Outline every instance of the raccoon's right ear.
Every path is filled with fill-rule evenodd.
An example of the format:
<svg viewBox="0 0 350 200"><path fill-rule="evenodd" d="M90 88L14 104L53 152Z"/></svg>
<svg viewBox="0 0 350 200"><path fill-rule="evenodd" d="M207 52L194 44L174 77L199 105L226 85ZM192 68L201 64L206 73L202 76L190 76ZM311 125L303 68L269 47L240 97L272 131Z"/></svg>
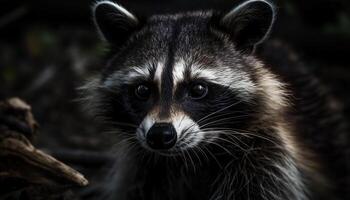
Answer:
<svg viewBox="0 0 350 200"><path fill-rule="evenodd" d="M111 44L116 46L121 44L126 41L127 38L138 28L139 24L139 20L131 13L121 6L113 2L109 1L98 1L93 7L93 14L95 25L103 39Z"/></svg>
<svg viewBox="0 0 350 200"><path fill-rule="evenodd" d="M275 19L275 9L272 3L268 2L268 0L249 0L242 3L232 10L227 13L228 14L223 15L219 21L219 25L223 31L228 33L230 35L236 46L239 50L248 51L254 51L255 47L259 44L265 40L270 31Z"/></svg>

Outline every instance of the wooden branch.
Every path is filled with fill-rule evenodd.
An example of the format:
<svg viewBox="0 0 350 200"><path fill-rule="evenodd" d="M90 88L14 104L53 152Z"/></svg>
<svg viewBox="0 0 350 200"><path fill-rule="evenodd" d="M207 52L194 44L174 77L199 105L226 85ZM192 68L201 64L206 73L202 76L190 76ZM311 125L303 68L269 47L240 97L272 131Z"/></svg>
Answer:
<svg viewBox="0 0 350 200"><path fill-rule="evenodd" d="M35 148L31 143L32 139L36 132L38 126L31 112L31 108L24 102L17 98L14 98L0 103L0 181L0 185L14 184L16 188L39 186L51 186L49 187L58 186L86 186L88 182L83 175L70 167L42 151ZM1 191L4 192L11 192L9 191Z"/></svg>
<svg viewBox="0 0 350 200"><path fill-rule="evenodd" d="M37 149L33 146L24 138L22 138L22 141L15 138L10 137L0 140L0 160L2 161L0 165L0 177L14 177L18 178L25 179L29 182L37 184L55 184L55 183L67 185L74 185L85 186L89 183L81 174L63 163L59 161L47 154Z"/></svg>

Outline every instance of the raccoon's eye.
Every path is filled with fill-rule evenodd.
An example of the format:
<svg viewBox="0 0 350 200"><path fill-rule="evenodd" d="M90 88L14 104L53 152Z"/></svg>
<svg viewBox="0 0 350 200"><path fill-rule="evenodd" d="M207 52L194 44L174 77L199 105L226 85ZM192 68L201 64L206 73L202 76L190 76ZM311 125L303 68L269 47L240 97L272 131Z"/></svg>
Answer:
<svg viewBox="0 0 350 200"><path fill-rule="evenodd" d="M146 86L148 85L140 84L142 85L138 85L135 89L135 93L136 97L140 99L141 100L147 100L149 97L151 93L151 91L150 87Z"/></svg>
<svg viewBox="0 0 350 200"><path fill-rule="evenodd" d="M202 83L197 83L192 85L189 92L189 96L193 99L198 99L196 100L204 98L207 94L208 93L208 89L207 85L206 85Z"/></svg>

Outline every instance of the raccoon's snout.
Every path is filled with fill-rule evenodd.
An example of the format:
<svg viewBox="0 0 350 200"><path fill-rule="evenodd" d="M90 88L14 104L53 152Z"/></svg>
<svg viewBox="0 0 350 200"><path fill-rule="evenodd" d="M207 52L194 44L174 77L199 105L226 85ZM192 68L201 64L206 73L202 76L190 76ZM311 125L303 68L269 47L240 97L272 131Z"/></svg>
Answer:
<svg viewBox="0 0 350 200"><path fill-rule="evenodd" d="M163 150L172 148L175 144L177 139L177 135L176 131L174 127L171 123L155 123L149 130L146 135L146 141L149 146L153 149L163 149Z"/></svg>

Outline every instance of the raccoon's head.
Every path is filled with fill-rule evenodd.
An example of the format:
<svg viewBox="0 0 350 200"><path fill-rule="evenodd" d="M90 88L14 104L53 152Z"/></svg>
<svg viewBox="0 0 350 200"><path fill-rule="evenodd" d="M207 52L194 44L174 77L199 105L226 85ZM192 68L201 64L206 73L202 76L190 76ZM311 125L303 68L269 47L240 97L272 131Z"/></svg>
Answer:
<svg viewBox="0 0 350 200"><path fill-rule="evenodd" d="M144 19L139 18L119 5L109 1L98 2L93 9L95 23L103 39L109 43L114 52L103 72L96 80L85 86L89 91L90 106L94 112L113 128L118 129L121 137L134 139L147 149L165 154L175 153L217 140L224 140L223 136L244 132L252 127L262 111L261 105L268 101L276 104L273 109L280 103L279 85L251 55L255 47L265 39L270 30L274 20L274 8L269 2L261 0L250 0L236 7L227 13L205 12L198 12L170 15L159 15ZM276 90L266 96L266 89Z"/></svg>

